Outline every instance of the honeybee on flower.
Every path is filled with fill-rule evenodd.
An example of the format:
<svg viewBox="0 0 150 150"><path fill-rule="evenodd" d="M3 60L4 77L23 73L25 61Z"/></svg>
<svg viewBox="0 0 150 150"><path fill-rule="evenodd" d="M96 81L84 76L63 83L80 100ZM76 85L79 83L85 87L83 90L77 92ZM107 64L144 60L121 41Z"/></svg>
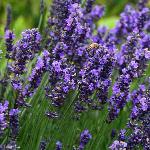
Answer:
<svg viewBox="0 0 150 150"><path fill-rule="evenodd" d="M87 48L87 50L95 49L99 48L99 44L97 43L94 43L90 44Z"/></svg>

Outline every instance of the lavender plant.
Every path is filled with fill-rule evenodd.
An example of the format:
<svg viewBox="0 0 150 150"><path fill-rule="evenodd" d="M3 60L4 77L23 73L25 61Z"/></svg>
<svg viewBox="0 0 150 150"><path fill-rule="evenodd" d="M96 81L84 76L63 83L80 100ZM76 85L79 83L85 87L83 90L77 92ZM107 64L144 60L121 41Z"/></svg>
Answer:
<svg viewBox="0 0 150 150"><path fill-rule="evenodd" d="M149 66L150 54L150 9L147 5L147 0L140 0L135 9L133 6L127 5L121 14L120 18L113 29L103 26L97 27L97 21L104 16L105 6L95 5L95 0L54 0L50 8L49 16L43 29L41 25L44 23L45 7L44 0L40 0L40 5L41 19L38 28L24 30L21 35L21 38L17 39L10 25L11 21L11 10L9 5L7 8L7 18L4 37L5 45L3 49L5 56L5 67L3 75L0 78L0 97L1 102L0 105L0 149L10 149L14 150L19 149L41 149L39 150L54 149L58 150L67 149L81 150L86 149L110 149L114 150L125 149L142 149L146 150L150 149L149 121L150 91L148 76L150 75L145 73ZM137 88L132 89L134 82L140 83L146 76L145 82Z"/></svg>

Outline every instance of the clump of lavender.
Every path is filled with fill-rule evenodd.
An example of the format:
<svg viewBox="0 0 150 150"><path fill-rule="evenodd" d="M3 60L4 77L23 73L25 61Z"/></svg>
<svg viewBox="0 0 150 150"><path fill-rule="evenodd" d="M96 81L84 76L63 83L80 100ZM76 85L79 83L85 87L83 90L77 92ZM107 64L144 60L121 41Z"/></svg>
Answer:
<svg viewBox="0 0 150 150"><path fill-rule="evenodd" d="M62 1L57 2L53 2L51 16L48 23L48 29L49 33L48 38L50 40L46 41L50 44L50 49L52 50L51 57L51 62L50 66L52 66L50 69L49 86L46 88L47 92L47 96L51 99L52 103L55 107L63 106L66 96L70 90L74 90L78 88L80 92L79 100L76 104L75 108L79 113L81 108L82 110L82 106L79 106L81 102L85 102L89 101L89 97L91 96L93 91L97 89L99 90L98 96L102 97L101 93L103 91L107 92L110 82L109 78L113 67L113 54L108 52L107 47L98 49L98 53L96 48L89 50L87 44L92 40L90 36L92 36L93 32L96 28L94 25L94 21L102 17L104 13L104 7L98 6L92 7L90 4L94 2L90 1L86 2L84 7L82 9L80 1ZM54 13L54 8L60 9L60 6L64 8L63 10L61 9L62 12L61 17L58 12ZM106 101L107 95L104 97L105 94L103 94L103 101ZM96 73L97 71L97 76L90 70L94 69ZM97 87L92 87L94 83L99 84ZM109 65L108 70L106 70L104 65ZM94 77L93 81L89 81L91 76ZM92 61L93 57L97 57L93 63ZM101 79L97 78L101 74L103 74ZM96 61L100 61L102 59L100 63L96 65ZM106 78L104 77L106 71L108 71ZM104 66L100 68L101 62ZM80 73L85 71L85 75ZM61 33L59 37L57 32ZM85 65L89 63L89 67ZM90 78L86 80L86 76ZM59 18L59 24L57 21ZM102 52L104 54L99 54ZM95 68L91 66L95 66ZM91 87L90 89L89 84Z"/></svg>
<svg viewBox="0 0 150 150"><path fill-rule="evenodd" d="M7 121L8 105L8 101L6 101L2 104L1 102L0 105L0 136L2 136L4 132L4 131L7 127L8 126Z"/></svg>
<svg viewBox="0 0 150 150"><path fill-rule="evenodd" d="M126 44L122 46L121 55L119 53L119 61L118 61L120 65L120 75L117 80L113 87L113 93L110 99L109 118L109 120L112 120L117 117L120 111L121 110L123 109L125 105L128 100L129 90L131 82L132 84L133 79L141 77L145 70L147 66L148 65L146 65L150 58L149 56L149 52L148 48L143 48L141 44L140 43L144 40L137 37L137 36L133 34L133 36L129 36Z"/></svg>
<svg viewBox="0 0 150 150"><path fill-rule="evenodd" d="M141 9L139 10L136 9L129 5L126 6L124 11L125 12L121 13L120 18L116 25L116 27L110 30L107 35L105 39L104 40L105 42L109 42L117 44L117 45L123 43L124 40L126 40L126 37L130 34L135 30L139 30L137 31L142 32L144 30L144 26L149 22L150 16L150 10L147 6L146 8L146 1L143 0L140 5ZM141 4L143 4L142 8L141 5Z"/></svg>
<svg viewBox="0 0 150 150"><path fill-rule="evenodd" d="M112 69L114 65L113 52L111 53L108 48L104 46L98 45L98 48L92 48L88 50L88 57L79 73L79 82L78 80L79 86L79 90L80 94L78 100L79 98L79 102L78 104L77 102L76 111L79 112L80 112L84 110L81 106L79 108L79 103L83 103L87 104L88 106L95 107L99 108L100 105L106 103L108 94L108 89L110 85L111 81L110 78L112 71ZM95 102L90 99L90 98L95 90L97 93L98 102ZM81 111L80 109L81 107Z"/></svg>
<svg viewBox="0 0 150 150"><path fill-rule="evenodd" d="M91 138L92 140L92 135L90 133L88 129L86 129L81 133L80 137L80 141L79 148L77 149L82 150L83 150L88 143Z"/></svg>
<svg viewBox="0 0 150 150"><path fill-rule="evenodd" d="M150 121L149 117L150 112L149 114L150 107L149 109L150 103L149 98L150 100L149 89L149 85L147 89L145 85L140 85L138 89L139 90L134 90L131 95L132 107L132 108L129 121L127 124L127 129L125 130L121 130L118 139L120 141L114 141L112 145L109 147L112 149L116 147L118 145L120 146L121 143L124 143L127 149L133 149L142 147L144 149L148 149L150 148L149 143L150 138L149 133L150 128L149 125Z"/></svg>
<svg viewBox="0 0 150 150"><path fill-rule="evenodd" d="M150 115L149 117L150 111L149 113L150 109L150 91L149 86L147 90L144 85L140 85L138 90L137 91L133 91L132 96L131 94L132 104L133 104L131 113L130 120L128 124L128 126L132 131L132 132L128 137L127 141L128 145L128 148L132 149L141 145L144 149L149 149L150 147L149 142L150 138L149 134L150 126L149 128L150 119Z"/></svg>
<svg viewBox="0 0 150 150"><path fill-rule="evenodd" d="M25 73L27 68L26 67L27 63L32 60L35 56L35 54L39 52L41 48L41 36L37 29L30 29L28 30L24 30L26 31L22 32L22 38L13 45L13 49L11 59L13 60L10 66L10 69L13 74L11 81L12 86L15 91L17 92L16 104L14 104L18 107L19 106L29 106L29 105L25 103L25 90L27 89L23 87L26 86L22 83L24 83L24 78L22 77L23 73Z"/></svg>

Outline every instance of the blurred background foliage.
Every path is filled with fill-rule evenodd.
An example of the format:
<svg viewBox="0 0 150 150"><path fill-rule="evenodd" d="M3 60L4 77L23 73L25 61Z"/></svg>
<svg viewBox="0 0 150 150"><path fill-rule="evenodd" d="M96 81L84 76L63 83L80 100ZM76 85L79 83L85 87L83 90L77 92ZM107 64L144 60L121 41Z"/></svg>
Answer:
<svg viewBox="0 0 150 150"><path fill-rule="evenodd" d="M0 35L3 35L6 18L6 8L7 4L10 4L12 7L12 28L17 36L19 35L21 31L28 28L37 27L39 22L40 14L39 7L40 9L40 0L0 0ZM106 6L106 13L104 19L103 19L99 22L104 25L106 24L110 27L114 26L115 23L118 17L120 12L124 9L125 4L130 3L135 4L137 0L96 0L96 3L101 5L101 4ZM49 10L49 6L52 0L44 0L44 1L46 5L45 5Z"/></svg>

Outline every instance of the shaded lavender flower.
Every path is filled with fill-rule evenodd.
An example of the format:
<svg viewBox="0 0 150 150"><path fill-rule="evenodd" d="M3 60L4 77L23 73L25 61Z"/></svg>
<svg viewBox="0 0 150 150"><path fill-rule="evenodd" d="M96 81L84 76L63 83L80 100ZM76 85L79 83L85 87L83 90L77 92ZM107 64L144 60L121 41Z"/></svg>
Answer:
<svg viewBox="0 0 150 150"><path fill-rule="evenodd" d="M127 143L126 143L122 141L115 140L111 146L109 148L112 150L122 150L127 148Z"/></svg>
<svg viewBox="0 0 150 150"><path fill-rule="evenodd" d="M7 20L6 19L5 31L10 29L10 26L12 18L12 9L10 4L8 4L6 8L6 12L7 14L6 18Z"/></svg>
<svg viewBox="0 0 150 150"><path fill-rule="evenodd" d="M98 20L99 19L103 16L105 11L105 7L104 6L100 6L96 5L97 6L94 6L91 12L91 16L94 20Z"/></svg>
<svg viewBox="0 0 150 150"><path fill-rule="evenodd" d="M4 131L5 130L7 126L7 122L6 117L8 109L8 103L9 105L8 101L6 101L2 104L1 102L0 105L0 136L2 136Z"/></svg>
<svg viewBox="0 0 150 150"><path fill-rule="evenodd" d="M86 129L81 133L80 137L80 141L79 150L83 150L88 143L91 138L92 140L92 135L90 133L88 129Z"/></svg>
<svg viewBox="0 0 150 150"><path fill-rule="evenodd" d="M44 10L44 0L40 0L40 14L43 14Z"/></svg>
<svg viewBox="0 0 150 150"><path fill-rule="evenodd" d="M40 143L40 148L38 149L42 150L45 150L47 145L47 142L44 140L43 139Z"/></svg>
<svg viewBox="0 0 150 150"><path fill-rule="evenodd" d="M125 141L126 137L125 133L126 135L126 130L124 129L122 129L119 134L119 140L121 141Z"/></svg>
<svg viewBox="0 0 150 150"><path fill-rule="evenodd" d="M148 32L150 32L150 21L149 21L145 24L144 29L145 30Z"/></svg>
<svg viewBox="0 0 150 150"><path fill-rule="evenodd" d="M46 116L49 116L47 117L51 119L58 118L59 117L57 112L53 112L50 111L46 112Z"/></svg>
<svg viewBox="0 0 150 150"><path fill-rule="evenodd" d="M10 122L11 135L11 139L12 138L15 140L19 132L19 110L17 109L11 109L9 112Z"/></svg>
<svg viewBox="0 0 150 150"><path fill-rule="evenodd" d="M56 150L62 150L62 143L59 141L57 141L56 144Z"/></svg>
<svg viewBox="0 0 150 150"><path fill-rule="evenodd" d="M15 37L14 33L10 30L6 30L5 33L5 41L7 53L6 56L8 59L11 58L11 55L13 51L13 42Z"/></svg>
<svg viewBox="0 0 150 150"><path fill-rule="evenodd" d="M116 135L116 130L114 129L112 129L111 134L111 138L114 138Z"/></svg>
<svg viewBox="0 0 150 150"><path fill-rule="evenodd" d="M94 4L95 0L87 0L85 4L85 8L87 13L90 13L92 10L93 2Z"/></svg>
<svg viewBox="0 0 150 150"><path fill-rule="evenodd" d="M149 0L139 0L138 4L138 8L140 11L144 8L145 8L148 1Z"/></svg>

